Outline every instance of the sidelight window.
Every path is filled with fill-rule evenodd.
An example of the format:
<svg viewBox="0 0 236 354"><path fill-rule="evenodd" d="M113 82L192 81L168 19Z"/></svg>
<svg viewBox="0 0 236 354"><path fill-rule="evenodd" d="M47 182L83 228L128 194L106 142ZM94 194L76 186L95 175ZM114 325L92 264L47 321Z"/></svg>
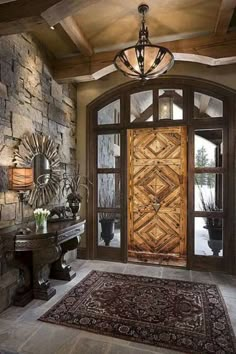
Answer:
<svg viewBox="0 0 236 354"><path fill-rule="evenodd" d="M194 139L194 164L195 168L194 181L194 255L211 256L223 256L223 196L223 179L224 175L223 162L223 138L222 129L200 129L195 130Z"/></svg>

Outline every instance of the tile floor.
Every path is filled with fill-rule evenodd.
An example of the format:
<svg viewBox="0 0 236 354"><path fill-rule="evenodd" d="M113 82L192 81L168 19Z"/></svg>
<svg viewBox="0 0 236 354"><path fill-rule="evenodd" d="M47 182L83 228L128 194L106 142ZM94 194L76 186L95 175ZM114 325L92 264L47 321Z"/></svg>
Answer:
<svg viewBox="0 0 236 354"><path fill-rule="evenodd" d="M97 261L89 261L77 260L71 265L77 272L77 276L71 282L57 281L52 281L53 286L57 289L57 294L47 302L39 300L34 300L24 308L14 307L12 306L0 314L0 349L5 349L11 351L16 351L20 354L151 354L155 353L164 354L178 353L174 351L112 338L66 327L41 322L37 320L40 316L61 298L66 292L83 278L91 269L106 271L140 275L158 277L213 283L218 284L225 300L234 330L236 333L236 277L231 276L218 273L214 273L190 271L166 267L137 265Z"/></svg>

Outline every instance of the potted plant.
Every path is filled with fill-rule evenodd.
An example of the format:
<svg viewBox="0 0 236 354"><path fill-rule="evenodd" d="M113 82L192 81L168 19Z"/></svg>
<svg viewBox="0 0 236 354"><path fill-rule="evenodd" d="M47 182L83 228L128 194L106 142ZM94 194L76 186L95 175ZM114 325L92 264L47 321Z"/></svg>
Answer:
<svg viewBox="0 0 236 354"><path fill-rule="evenodd" d="M38 208L33 211L36 224L36 232L47 232L47 219L50 214L50 211L46 209Z"/></svg>
<svg viewBox="0 0 236 354"><path fill-rule="evenodd" d="M221 251L223 247L222 230L222 218L209 216L210 217L205 217L205 224L204 229L205 227L208 231L209 238L208 243L209 248L213 251L213 256L219 256L220 252ZM206 201L203 196L202 190L200 190L200 199L202 206L202 210L206 212L218 212L222 210L216 205L212 195L211 193L210 196Z"/></svg>
<svg viewBox="0 0 236 354"><path fill-rule="evenodd" d="M206 223L204 227L204 228L208 229L209 239L212 240L217 240L222 241L222 220L221 218L209 216L204 218ZM215 203L212 195L206 200L204 199L202 191L200 189L200 198L202 206L202 210L208 212L220 212L221 210Z"/></svg>
<svg viewBox="0 0 236 354"><path fill-rule="evenodd" d="M99 221L101 225L101 237L103 240L105 244L105 246L109 246L111 241L114 237L115 223L115 214L113 213L104 212L100 212L100 216ZM103 193L103 198L100 193L99 198L99 206L102 208L110 208L114 207L113 199L107 194Z"/></svg>
<svg viewBox="0 0 236 354"><path fill-rule="evenodd" d="M115 217L113 214L109 213L110 214L104 213L100 213L101 215L101 217L99 221L101 224L101 238L103 239L106 246L109 246L111 241L114 237L115 221Z"/></svg>
<svg viewBox="0 0 236 354"><path fill-rule="evenodd" d="M62 192L64 196L66 193L66 199L72 212L74 218L76 218L77 213L80 209L82 198L81 194L80 193L81 189L85 189L87 193L87 200L88 202L89 192L89 188L92 184L92 183L86 176L82 176L80 173L80 166L78 165L77 169L74 173L70 174L64 173L63 178L63 185Z"/></svg>

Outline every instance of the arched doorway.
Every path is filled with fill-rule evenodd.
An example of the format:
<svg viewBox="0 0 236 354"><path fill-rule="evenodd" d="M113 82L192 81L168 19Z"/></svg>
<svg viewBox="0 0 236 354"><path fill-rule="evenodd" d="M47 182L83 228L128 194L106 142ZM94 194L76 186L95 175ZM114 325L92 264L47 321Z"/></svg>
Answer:
<svg viewBox="0 0 236 354"><path fill-rule="evenodd" d="M88 211L88 236L87 249L89 258L129 261L137 261L182 266L194 269L222 270L233 272L234 263L233 253L235 248L233 223L234 215L234 164L233 135L234 115L233 108L235 93L231 90L209 82L192 78L174 77L166 77L143 84L134 82L121 86L98 98L88 106L87 131L87 155L88 175L94 186L90 197Z"/></svg>

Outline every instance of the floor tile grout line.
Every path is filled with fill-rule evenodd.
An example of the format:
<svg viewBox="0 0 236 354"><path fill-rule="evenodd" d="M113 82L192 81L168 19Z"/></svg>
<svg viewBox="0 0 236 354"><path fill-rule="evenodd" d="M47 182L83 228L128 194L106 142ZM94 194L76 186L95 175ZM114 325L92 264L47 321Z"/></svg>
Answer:
<svg viewBox="0 0 236 354"><path fill-rule="evenodd" d="M102 354L109 354L110 351L112 347L112 344L110 343L108 343L107 350Z"/></svg>
<svg viewBox="0 0 236 354"><path fill-rule="evenodd" d="M80 332L78 336L78 337L75 341L75 342L70 351L68 354L72 354L75 348L79 342L80 340Z"/></svg>
<svg viewBox="0 0 236 354"><path fill-rule="evenodd" d="M38 328L36 328L36 330L32 332L30 336L26 339L26 341L21 344L17 349L17 351L20 351L25 345L37 332L38 331L42 328L43 324L40 324Z"/></svg>

